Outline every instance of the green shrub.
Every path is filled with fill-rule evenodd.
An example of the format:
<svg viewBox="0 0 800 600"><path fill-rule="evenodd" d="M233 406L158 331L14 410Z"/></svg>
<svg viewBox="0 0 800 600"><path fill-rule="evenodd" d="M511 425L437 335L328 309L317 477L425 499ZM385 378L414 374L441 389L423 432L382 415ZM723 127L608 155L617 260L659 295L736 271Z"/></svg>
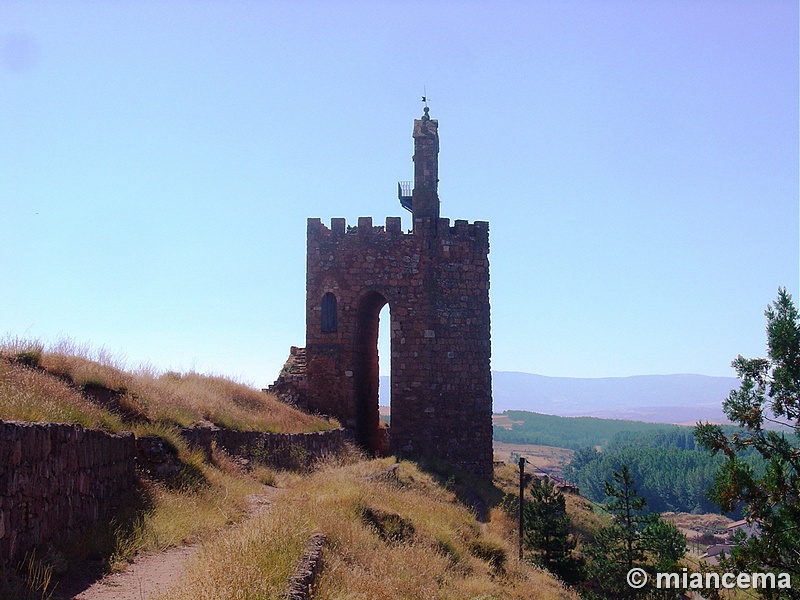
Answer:
<svg viewBox="0 0 800 600"><path fill-rule="evenodd" d="M415 529L413 523L397 514L383 511L364 506L360 506L358 511L363 523L373 528L384 541L388 543L402 543L411 539L415 533Z"/></svg>
<svg viewBox="0 0 800 600"><path fill-rule="evenodd" d="M468 543L468 549L472 555L488 563L496 573L503 572L506 562L506 553L504 548L500 545L484 538L479 538Z"/></svg>

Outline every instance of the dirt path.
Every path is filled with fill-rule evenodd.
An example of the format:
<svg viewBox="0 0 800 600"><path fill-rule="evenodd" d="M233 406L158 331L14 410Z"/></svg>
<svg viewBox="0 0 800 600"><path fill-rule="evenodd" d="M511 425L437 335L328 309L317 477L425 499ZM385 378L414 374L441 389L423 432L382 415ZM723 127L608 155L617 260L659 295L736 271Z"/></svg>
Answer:
<svg viewBox="0 0 800 600"><path fill-rule="evenodd" d="M80 592L73 591L64 595L55 594L57 598L70 598L74 600L148 600L169 590L180 578L186 564L201 548L200 543L167 549L163 552L143 555L136 558L124 571L108 575L86 587ZM264 493L249 496L249 507L245 521L266 510L283 491L277 488L265 487Z"/></svg>
<svg viewBox="0 0 800 600"><path fill-rule="evenodd" d="M200 545L188 545L169 549L165 552L138 557L125 571L107 576L95 583L87 590L74 596L74 600L145 600L165 592L176 582L183 570L185 564L199 549Z"/></svg>

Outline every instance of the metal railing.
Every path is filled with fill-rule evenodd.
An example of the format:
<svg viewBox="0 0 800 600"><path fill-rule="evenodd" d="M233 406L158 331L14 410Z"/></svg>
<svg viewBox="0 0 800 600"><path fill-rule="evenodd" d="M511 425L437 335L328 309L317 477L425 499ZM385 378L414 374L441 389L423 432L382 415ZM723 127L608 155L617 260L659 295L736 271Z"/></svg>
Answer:
<svg viewBox="0 0 800 600"><path fill-rule="evenodd" d="M402 207L412 213L412 181L400 181L398 184L398 198Z"/></svg>

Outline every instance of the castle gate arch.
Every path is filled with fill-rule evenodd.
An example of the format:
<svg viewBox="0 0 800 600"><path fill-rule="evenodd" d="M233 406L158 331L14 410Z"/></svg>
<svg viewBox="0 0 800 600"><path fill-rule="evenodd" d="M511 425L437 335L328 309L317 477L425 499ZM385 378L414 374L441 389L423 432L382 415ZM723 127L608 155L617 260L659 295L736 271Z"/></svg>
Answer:
<svg viewBox="0 0 800 600"><path fill-rule="evenodd" d="M379 403L379 379L380 375L378 346L380 313L385 305L389 302L380 292L370 291L362 296L357 308L354 371L353 369L355 404L355 437L358 444L372 453L377 455L384 454L389 450L388 439L385 438L386 429L380 426Z"/></svg>

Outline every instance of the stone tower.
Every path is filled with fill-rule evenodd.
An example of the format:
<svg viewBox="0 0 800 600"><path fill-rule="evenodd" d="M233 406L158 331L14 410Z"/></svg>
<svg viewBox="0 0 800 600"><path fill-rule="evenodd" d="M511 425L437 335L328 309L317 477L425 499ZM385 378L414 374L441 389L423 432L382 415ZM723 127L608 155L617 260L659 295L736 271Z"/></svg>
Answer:
<svg viewBox="0 0 800 600"><path fill-rule="evenodd" d="M449 219L439 217L438 178L438 122L429 118L427 106L423 118L414 121L414 187L411 196L400 199L413 213L413 232L403 233L400 217L387 217L385 226L374 226L371 217L360 217L356 227L349 227L342 218L332 218L329 229L317 217L307 220L307 278L306 335L307 409L336 417L363 448L375 453L388 451L403 456L447 462L460 469L484 477L492 477L492 452L488 222L456 220L451 227ZM387 442L384 429L379 426L378 399L379 367L377 347L379 313L387 302L390 310L391 378L391 425Z"/></svg>

